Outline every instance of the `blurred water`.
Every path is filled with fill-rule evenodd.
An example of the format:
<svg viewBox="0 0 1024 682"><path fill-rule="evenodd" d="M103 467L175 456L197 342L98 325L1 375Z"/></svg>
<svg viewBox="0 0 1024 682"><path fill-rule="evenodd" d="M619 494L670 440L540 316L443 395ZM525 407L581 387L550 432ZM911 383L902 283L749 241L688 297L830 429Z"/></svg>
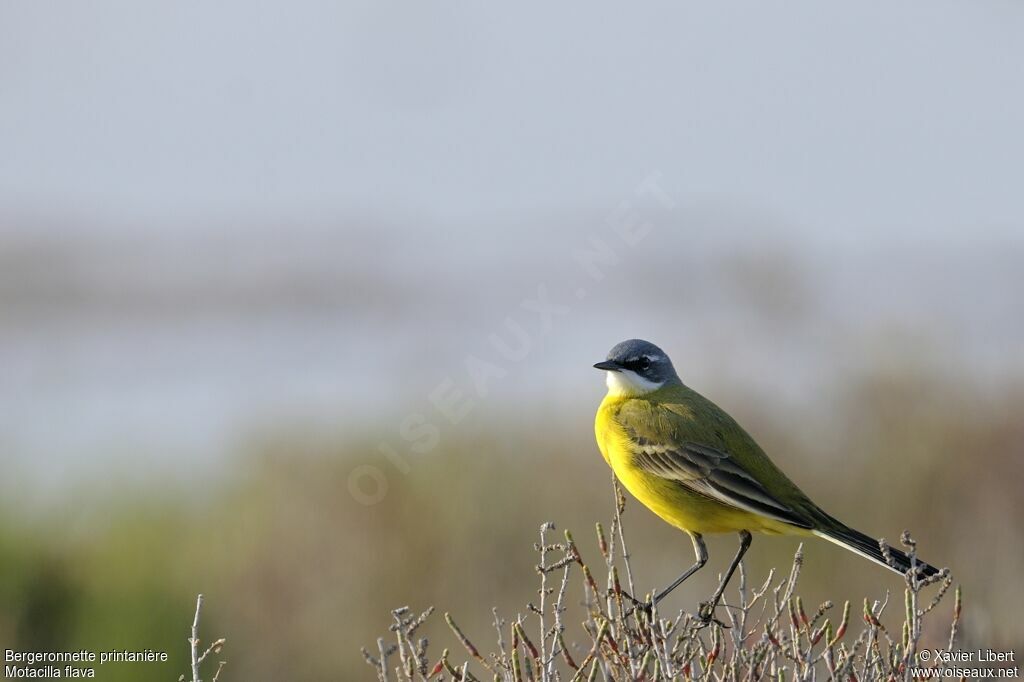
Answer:
<svg viewBox="0 0 1024 682"><path fill-rule="evenodd" d="M610 241L615 236L597 222L570 222L559 232L533 228L479 234L465 228L444 239L414 229L375 232L323 227L141 236L130 233L14 233L3 238L0 419L5 467L32 490L57 492L78 479L104 477L111 466L123 477L142 479L198 468L215 473L234 444L268 424L310 421L351 429L373 422L396 424L409 410L429 408L427 395L446 376L471 393L465 362L470 355L499 364L503 377L492 379L477 416L500 414L500 406L528 400L558 405L585 429L603 383L589 366L621 338L641 335L667 346L686 381L698 387L736 385L756 396L821 408L819 390L843 372L890 353L919 354L986 382L1021 376L1024 309L1012 292L1021 290L1021 245L1007 239L968 245L935 244L842 246L827 237L787 243L747 237L730 219L687 209L661 213L651 210L652 233L635 249L618 245L620 262L607 266L603 281L591 281L574 255L592 234ZM506 317L529 332L531 348L524 361L503 361L487 339L492 332L513 342ZM559 309L544 332L544 318L521 305L542 287Z"/></svg>

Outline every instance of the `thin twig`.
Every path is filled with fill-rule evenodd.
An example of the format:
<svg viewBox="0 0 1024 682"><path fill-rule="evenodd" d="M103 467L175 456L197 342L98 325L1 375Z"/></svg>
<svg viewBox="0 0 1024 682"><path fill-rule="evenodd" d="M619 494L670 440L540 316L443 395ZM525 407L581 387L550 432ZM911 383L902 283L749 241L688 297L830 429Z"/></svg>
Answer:
<svg viewBox="0 0 1024 682"><path fill-rule="evenodd" d="M200 675L200 660L198 648L199 642L198 634L200 618L200 614L204 598L201 592L197 597L195 613L191 631L190 645L192 678L192 682L201 682Z"/></svg>

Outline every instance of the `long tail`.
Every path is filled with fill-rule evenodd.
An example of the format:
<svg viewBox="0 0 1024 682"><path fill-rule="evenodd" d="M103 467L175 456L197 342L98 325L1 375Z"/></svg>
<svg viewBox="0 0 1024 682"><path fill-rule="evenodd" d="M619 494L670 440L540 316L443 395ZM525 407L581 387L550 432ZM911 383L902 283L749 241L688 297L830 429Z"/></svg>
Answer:
<svg viewBox="0 0 1024 682"><path fill-rule="evenodd" d="M848 527L833 519L829 519L835 522L826 528L817 529L812 532L816 535L858 554L902 575L911 569L910 558L903 552L895 548L889 548L892 564L888 563L880 548L879 541L865 534ZM938 569L918 559L916 563L918 574L922 577L930 577L940 572Z"/></svg>

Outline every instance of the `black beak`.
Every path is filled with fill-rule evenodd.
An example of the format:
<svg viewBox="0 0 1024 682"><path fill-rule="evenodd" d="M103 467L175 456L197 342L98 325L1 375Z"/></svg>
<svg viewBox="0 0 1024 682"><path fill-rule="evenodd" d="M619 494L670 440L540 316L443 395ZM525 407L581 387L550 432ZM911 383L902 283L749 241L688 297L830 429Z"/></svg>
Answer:
<svg viewBox="0 0 1024 682"><path fill-rule="evenodd" d="M593 365L594 368L602 370L611 371L621 371L621 367L615 362L610 360L599 362Z"/></svg>

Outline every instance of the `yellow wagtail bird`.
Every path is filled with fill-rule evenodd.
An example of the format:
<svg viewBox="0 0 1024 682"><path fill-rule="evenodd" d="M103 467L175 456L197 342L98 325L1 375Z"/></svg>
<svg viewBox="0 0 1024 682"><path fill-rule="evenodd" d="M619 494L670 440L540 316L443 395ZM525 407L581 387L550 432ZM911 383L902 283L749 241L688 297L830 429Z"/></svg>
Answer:
<svg viewBox="0 0 1024 682"><path fill-rule="evenodd" d="M626 489L660 518L691 535L697 562L647 604L635 603L649 609L706 564L708 557L703 535L709 533L739 532L740 548L711 599L701 604L698 614L701 623L709 624L726 585L751 543L752 530L770 534L816 535L904 575L912 566L907 554L890 548L890 564L883 555L878 541L849 527L823 511L777 468L753 439L722 409L681 382L668 356L654 344L634 339L617 344L595 368L606 371L608 391L596 415L595 432L602 454ZM921 561L914 564L921 577L934 576L939 570Z"/></svg>

